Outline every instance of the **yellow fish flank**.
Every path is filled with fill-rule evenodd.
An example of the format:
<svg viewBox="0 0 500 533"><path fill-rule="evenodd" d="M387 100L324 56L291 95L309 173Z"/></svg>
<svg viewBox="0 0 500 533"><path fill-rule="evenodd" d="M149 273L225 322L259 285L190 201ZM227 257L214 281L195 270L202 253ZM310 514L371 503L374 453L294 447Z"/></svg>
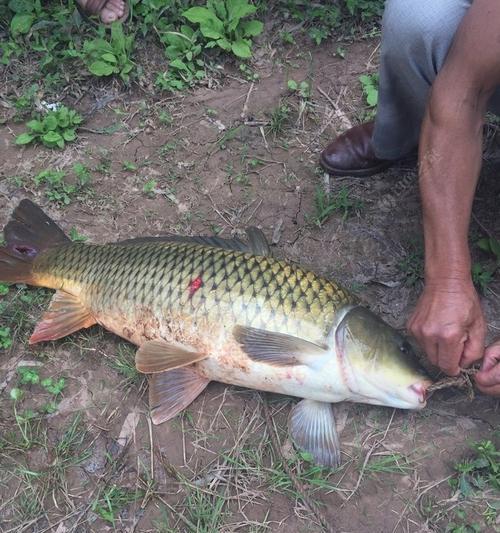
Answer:
<svg viewBox="0 0 500 533"><path fill-rule="evenodd" d="M4 230L6 245L0 249L0 281L21 282L56 289L51 305L34 331L29 343L54 340L96 323L139 346L136 358L138 371L149 373L151 414L154 423L161 423L173 417L193 401L211 380L305 398L293 408L290 418L290 432L295 443L312 454L318 463L335 466L339 463L340 453L331 403L346 400L406 408L422 408L425 404L425 392L430 382L418 367L408 342L396 331L358 303L357 299L335 283L290 263L272 258L265 238L259 230L248 229L248 244L238 239L227 240L214 237L150 237L102 245L71 243L59 227L33 203L23 199Z"/></svg>

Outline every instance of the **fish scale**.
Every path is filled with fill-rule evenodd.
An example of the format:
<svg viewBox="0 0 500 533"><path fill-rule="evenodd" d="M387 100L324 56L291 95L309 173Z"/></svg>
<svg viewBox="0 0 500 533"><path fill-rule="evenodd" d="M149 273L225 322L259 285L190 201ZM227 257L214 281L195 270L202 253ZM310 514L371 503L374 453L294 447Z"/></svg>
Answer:
<svg viewBox="0 0 500 533"><path fill-rule="evenodd" d="M146 243L96 245L76 243L49 250L36 259L33 270L40 283L58 288L65 284L76 288L90 308L99 314L119 310L134 321L135 306L159 312L160 318L168 312L178 315L188 314L215 322L223 321L229 325L236 323L267 328L277 332L306 335L308 339L318 341L324 339L334 319L335 310L344 305L355 302L354 298L339 286L297 266L271 258L195 244L174 242ZM201 278L201 287L190 296L189 284L197 277Z"/></svg>

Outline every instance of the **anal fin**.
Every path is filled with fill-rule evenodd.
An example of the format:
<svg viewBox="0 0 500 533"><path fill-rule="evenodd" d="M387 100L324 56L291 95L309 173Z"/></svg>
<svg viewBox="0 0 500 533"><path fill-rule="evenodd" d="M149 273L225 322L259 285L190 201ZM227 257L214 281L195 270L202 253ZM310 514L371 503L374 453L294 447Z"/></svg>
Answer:
<svg viewBox="0 0 500 533"><path fill-rule="evenodd" d="M181 345L170 343L163 340L154 340L143 343L138 350L135 357L136 367L139 372L146 373L155 373L169 371L181 367L186 366L206 358L206 354L199 353Z"/></svg>
<svg viewBox="0 0 500 533"><path fill-rule="evenodd" d="M199 394L205 389L209 382L209 380L199 375L193 368L184 367L165 372L157 373L152 375L149 379L149 401L151 418L154 424L160 424L174 417L194 401Z"/></svg>
<svg viewBox="0 0 500 533"><path fill-rule="evenodd" d="M43 315L41 320L35 327L35 329L29 340L29 344L34 344L43 341L52 341L64 337L81 329L87 328L95 324L96 320L78 298L59 289L54 295L48 309Z"/></svg>
<svg viewBox="0 0 500 533"><path fill-rule="evenodd" d="M329 403L305 399L295 405L292 409L290 414L288 423L290 435L296 446L311 454L315 462L320 465L331 467L338 467L340 464L340 446L336 428L332 405Z"/></svg>

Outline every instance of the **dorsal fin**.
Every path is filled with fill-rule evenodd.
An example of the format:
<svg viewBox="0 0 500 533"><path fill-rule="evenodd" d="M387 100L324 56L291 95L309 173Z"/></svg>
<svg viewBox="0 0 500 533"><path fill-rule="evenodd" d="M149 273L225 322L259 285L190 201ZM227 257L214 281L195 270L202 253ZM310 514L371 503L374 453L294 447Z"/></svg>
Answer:
<svg viewBox="0 0 500 533"><path fill-rule="evenodd" d="M170 235L154 237L139 237L116 242L111 244L120 245L129 245L159 242L168 242L191 243L220 248L228 250L239 251L256 255L267 256L271 256L271 251L265 235L260 229L253 227L249 227L246 231L248 239L247 243L238 238L234 238L228 239L215 236L192 236Z"/></svg>

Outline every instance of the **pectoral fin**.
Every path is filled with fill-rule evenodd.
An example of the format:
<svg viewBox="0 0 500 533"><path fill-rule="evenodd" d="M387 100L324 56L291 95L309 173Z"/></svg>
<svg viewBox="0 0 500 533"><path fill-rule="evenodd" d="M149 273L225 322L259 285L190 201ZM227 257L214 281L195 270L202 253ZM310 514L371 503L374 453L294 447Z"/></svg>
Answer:
<svg viewBox="0 0 500 533"><path fill-rule="evenodd" d="M160 424L174 417L190 404L205 388L208 384L209 380L200 376L193 368L178 368L172 371L153 374L149 380L149 401L151 417L154 424Z"/></svg>
<svg viewBox="0 0 500 533"><path fill-rule="evenodd" d="M172 344L162 340L155 340L153 341L148 341L141 345L136 353L135 359L137 371L144 373L155 373L167 371L186 366L201 360L208 356L179 345Z"/></svg>
<svg viewBox="0 0 500 533"><path fill-rule="evenodd" d="M49 341L61 338L81 329L90 327L96 323L96 321L88 310L77 297L63 291L58 290L54 295L48 309L43 315L41 320L36 326L34 331L29 340L29 344L34 344L43 341Z"/></svg>
<svg viewBox="0 0 500 533"><path fill-rule="evenodd" d="M288 335L255 328L236 325L233 330L233 335L236 341L240 343L243 350L252 360L278 366L288 366L311 363L315 358L326 355L326 347L304 340L300 338Z"/></svg>
<svg viewBox="0 0 500 533"><path fill-rule="evenodd" d="M295 405L290 414L288 423L290 435L296 446L311 454L316 463L324 466L335 467L340 466L340 446L335 424L335 420L332 405L329 403L305 399Z"/></svg>

